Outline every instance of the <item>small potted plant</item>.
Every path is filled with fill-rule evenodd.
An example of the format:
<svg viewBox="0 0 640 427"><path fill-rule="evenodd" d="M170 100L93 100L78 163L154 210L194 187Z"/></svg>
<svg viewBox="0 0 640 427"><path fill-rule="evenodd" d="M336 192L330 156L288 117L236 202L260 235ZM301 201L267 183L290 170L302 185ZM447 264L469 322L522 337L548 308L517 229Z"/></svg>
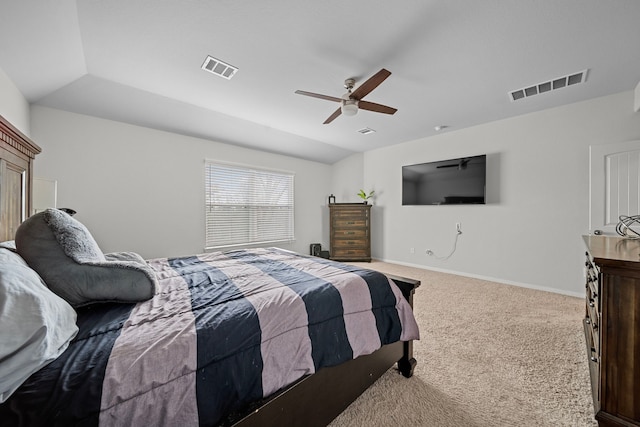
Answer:
<svg viewBox="0 0 640 427"><path fill-rule="evenodd" d="M374 194L374 190L367 194L364 190L360 189L359 193L358 191L358 196L363 199L363 203L366 204L368 204L368 199L372 198Z"/></svg>

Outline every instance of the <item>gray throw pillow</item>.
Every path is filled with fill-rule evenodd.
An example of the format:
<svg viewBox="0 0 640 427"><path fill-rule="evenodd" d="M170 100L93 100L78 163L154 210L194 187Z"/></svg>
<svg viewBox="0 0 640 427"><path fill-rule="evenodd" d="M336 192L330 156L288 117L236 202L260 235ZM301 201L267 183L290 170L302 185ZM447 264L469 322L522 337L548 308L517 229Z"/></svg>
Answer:
<svg viewBox="0 0 640 427"><path fill-rule="evenodd" d="M66 213L56 209L48 209L32 216L22 223L16 232L15 242L18 252L31 268L37 272L51 290L75 307L98 302L136 302L149 299L155 294L157 282L154 272L140 256L130 252L104 255L88 230L84 225Z"/></svg>

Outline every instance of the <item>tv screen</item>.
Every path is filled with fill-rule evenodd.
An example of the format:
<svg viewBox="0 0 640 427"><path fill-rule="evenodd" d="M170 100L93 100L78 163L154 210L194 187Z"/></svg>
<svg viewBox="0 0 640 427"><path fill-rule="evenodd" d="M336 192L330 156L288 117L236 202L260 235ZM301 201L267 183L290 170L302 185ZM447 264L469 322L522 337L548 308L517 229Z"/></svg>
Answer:
<svg viewBox="0 0 640 427"><path fill-rule="evenodd" d="M486 155L475 156L403 166L402 171L402 205L433 205L456 204L485 204L486 166Z"/></svg>

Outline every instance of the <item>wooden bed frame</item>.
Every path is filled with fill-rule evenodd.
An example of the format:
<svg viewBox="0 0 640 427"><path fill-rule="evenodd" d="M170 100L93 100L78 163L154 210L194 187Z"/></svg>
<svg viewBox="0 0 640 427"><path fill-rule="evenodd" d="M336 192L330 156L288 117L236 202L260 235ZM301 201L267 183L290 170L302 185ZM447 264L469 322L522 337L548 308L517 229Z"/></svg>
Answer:
<svg viewBox="0 0 640 427"><path fill-rule="evenodd" d="M33 158L42 151L37 145L7 121L4 117L0 116L0 241L12 240L18 227L31 213L31 194L33 174Z"/></svg>
<svg viewBox="0 0 640 427"><path fill-rule="evenodd" d="M370 355L362 356L338 366L322 369L316 373L305 377L270 397L254 404L246 411L241 414L231 414L222 425L237 427L326 426L381 376L396 363L400 372L406 377L412 376L416 361L413 357L413 342L397 342L385 346ZM17 226L31 214L31 198L33 174L33 160L41 149L0 115L0 241L13 239ZM402 291L404 296L413 308L413 295L420 282L416 280L388 275Z"/></svg>

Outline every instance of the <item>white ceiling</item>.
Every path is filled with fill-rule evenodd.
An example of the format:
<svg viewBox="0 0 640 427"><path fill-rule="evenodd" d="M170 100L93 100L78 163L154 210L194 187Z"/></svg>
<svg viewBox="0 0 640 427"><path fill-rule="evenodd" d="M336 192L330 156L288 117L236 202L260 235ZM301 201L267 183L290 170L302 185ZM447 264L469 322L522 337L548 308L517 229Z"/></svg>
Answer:
<svg viewBox="0 0 640 427"><path fill-rule="evenodd" d="M449 126L444 132L632 89L640 82L640 0L455 0L324 0L320 1L302 0L91 0L0 0L0 67L31 103L332 164L350 154L433 135L437 125ZM356 87L383 67L393 74L364 99L399 109L393 116L361 110L355 117L340 116L329 125L322 123L339 105L332 102L294 94L297 89L341 97L345 78L356 77ZM514 102L509 99L508 92L588 68L587 82ZM208 54L239 68L232 80L222 79L200 69ZM356 131L367 126L378 132L365 136Z"/></svg>

